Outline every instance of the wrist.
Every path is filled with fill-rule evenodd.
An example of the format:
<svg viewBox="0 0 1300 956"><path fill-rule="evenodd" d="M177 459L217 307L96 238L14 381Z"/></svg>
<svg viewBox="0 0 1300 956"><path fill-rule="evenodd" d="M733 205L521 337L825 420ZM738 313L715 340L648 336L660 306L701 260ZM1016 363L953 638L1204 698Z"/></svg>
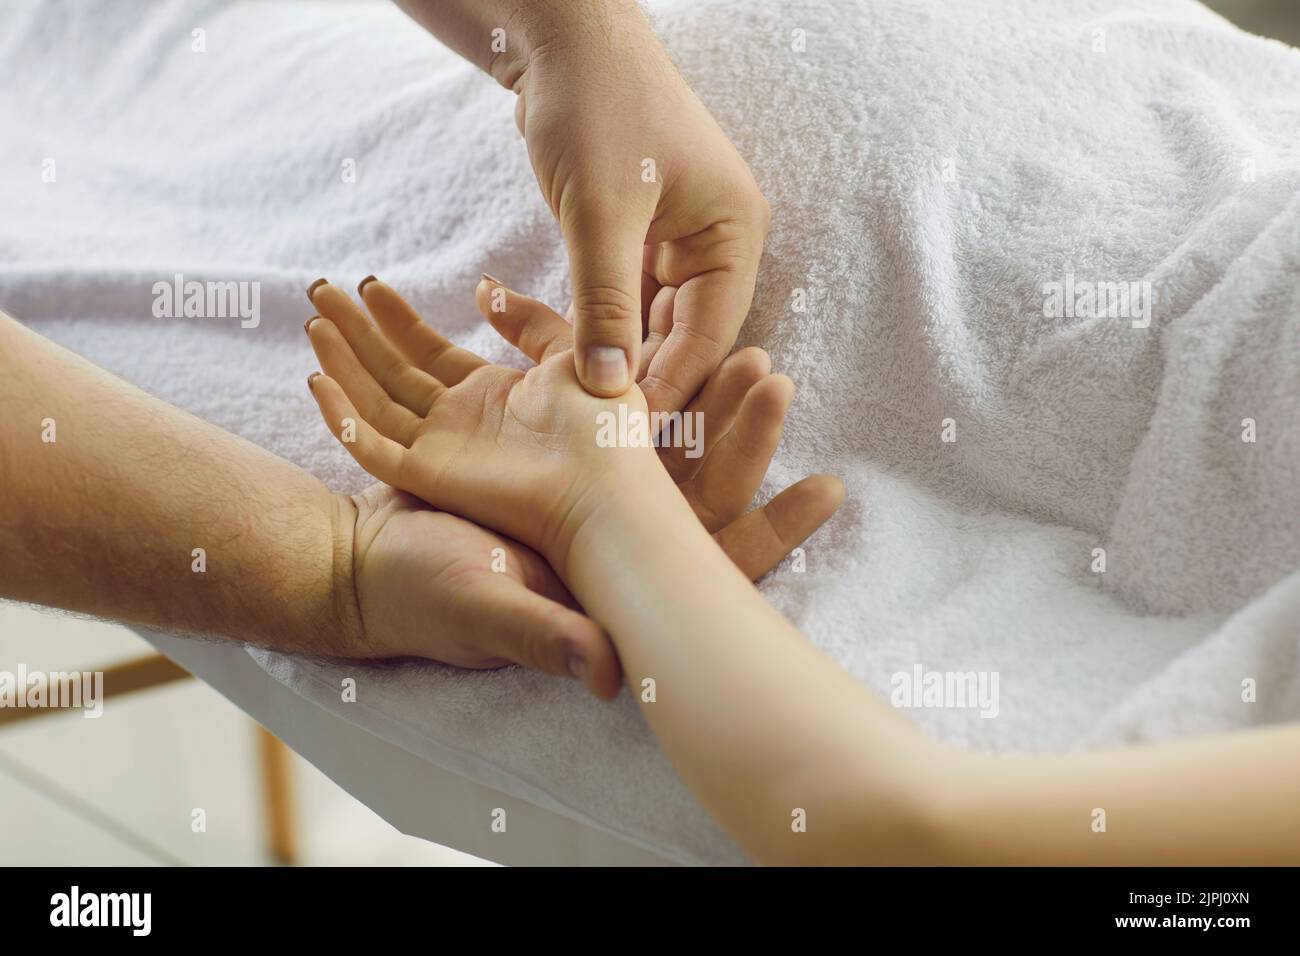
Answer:
<svg viewBox="0 0 1300 956"><path fill-rule="evenodd" d="M700 522L652 450L644 460L629 455L588 487L581 506L572 509L563 534L546 556L558 574L585 608L593 599L599 603L617 591L636 590L635 580L647 580L672 570L664 564L693 567L716 552L725 567L733 567Z"/></svg>
<svg viewBox="0 0 1300 956"><path fill-rule="evenodd" d="M652 448L636 447L601 448L597 459L581 470L588 478L575 486L543 536L543 546L539 549L562 580L568 581L574 558L580 548L592 546L598 536L604 537L622 520L627 509L643 512L659 510L661 502L684 501Z"/></svg>
<svg viewBox="0 0 1300 956"><path fill-rule="evenodd" d="M360 512L356 498L338 493L330 493L331 551L329 601L330 606L326 616L332 635L323 643L341 656L350 657L364 657L373 656L365 652L367 641L358 593L355 556L358 539L357 530Z"/></svg>
<svg viewBox="0 0 1300 956"><path fill-rule="evenodd" d="M591 66L611 56L625 62L627 53L660 47L655 33L635 0L598 0L579 4L571 0L531 0L520 4L504 25L503 49L494 50L485 68L502 86L520 93L524 79L536 72L562 73L578 67Z"/></svg>

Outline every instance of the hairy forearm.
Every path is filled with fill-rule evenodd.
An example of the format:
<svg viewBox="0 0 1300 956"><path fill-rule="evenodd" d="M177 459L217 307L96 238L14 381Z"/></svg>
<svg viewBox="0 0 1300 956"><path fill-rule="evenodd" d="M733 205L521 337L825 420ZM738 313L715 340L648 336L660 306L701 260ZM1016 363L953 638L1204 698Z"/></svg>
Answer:
<svg viewBox="0 0 1300 956"><path fill-rule="evenodd" d="M607 42L613 33L630 30L640 36L651 36L649 25L635 0L394 0L401 9L451 49L491 75L504 87L513 88L536 51L552 47Z"/></svg>
<svg viewBox="0 0 1300 956"><path fill-rule="evenodd" d="M290 463L148 395L0 314L0 533L0 596L185 633L230 637L280 649L341 653L359 630L351 589L351 503Z"/></svg>

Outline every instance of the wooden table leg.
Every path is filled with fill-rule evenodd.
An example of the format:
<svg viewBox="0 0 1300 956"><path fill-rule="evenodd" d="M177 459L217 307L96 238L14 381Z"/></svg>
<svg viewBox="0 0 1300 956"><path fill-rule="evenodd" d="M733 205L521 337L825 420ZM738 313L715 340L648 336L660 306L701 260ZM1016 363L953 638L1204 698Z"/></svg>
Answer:
<svg viewBox="0 0 1300 956"><path fill-rule="evenodd" d="M154 654L104 669L102 700L156 687L191 677L189 673L164 655ZM66 708L26 708L4 707L0 709L0 725L10 724L37 717L66 712ZM74 674L80 671L67 671Z"/></svg>
<svg viewBox="0 0 1300 956"><path fill-rule="evenodd" d="M273 859L281 865L295 865L297 858L296 832L294 816L291 752L280 740L260 725L257 726L263 773L264 801L267 817L268 848Z"/></svg>

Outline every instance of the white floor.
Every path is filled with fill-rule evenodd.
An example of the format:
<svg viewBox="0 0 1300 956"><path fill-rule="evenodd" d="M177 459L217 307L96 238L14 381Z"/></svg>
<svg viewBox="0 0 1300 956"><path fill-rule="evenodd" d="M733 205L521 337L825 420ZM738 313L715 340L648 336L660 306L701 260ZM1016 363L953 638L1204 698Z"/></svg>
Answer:
<svg viewBox="0 0 1300 956"><path fill-rule="evenodd" d="M101 718L89 720L76 713L51 714L0 729L0 863L7 865L267 865L256 724L225 699L195 679L109 701ZM474 857L401 834L296 755L292 756L299 862L305 865L491 865ZM15 671L21 662L30 671L97 670L153 651L144 641L122 627L0 601L0 670ZM206 812L206 832L194 833L191 824L196 808Z"/></svg>

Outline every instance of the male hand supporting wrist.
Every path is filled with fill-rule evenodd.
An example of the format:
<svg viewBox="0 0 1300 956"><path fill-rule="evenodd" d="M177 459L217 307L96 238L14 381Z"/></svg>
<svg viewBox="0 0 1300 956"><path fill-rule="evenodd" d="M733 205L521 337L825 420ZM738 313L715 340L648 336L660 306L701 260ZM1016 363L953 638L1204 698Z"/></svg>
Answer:
<svg viewBox="0 0 1300 956"><path fill-rule="evenodd" d="M354 496L331 493L319 480L273 454L140 391L0 314L0 388L8 404L0 425L0 596L85 613L179 634L228 638L286 652L354 658L424 657L466 667L494 667L513 662L567 676L571 656L580 651L591 667L589 686L606 697L618 691L617 662L600 627L558 599L568 595L540 556L526 548L380 484ZM504 573L492 570L494 549L499 549Z"/></svg>

